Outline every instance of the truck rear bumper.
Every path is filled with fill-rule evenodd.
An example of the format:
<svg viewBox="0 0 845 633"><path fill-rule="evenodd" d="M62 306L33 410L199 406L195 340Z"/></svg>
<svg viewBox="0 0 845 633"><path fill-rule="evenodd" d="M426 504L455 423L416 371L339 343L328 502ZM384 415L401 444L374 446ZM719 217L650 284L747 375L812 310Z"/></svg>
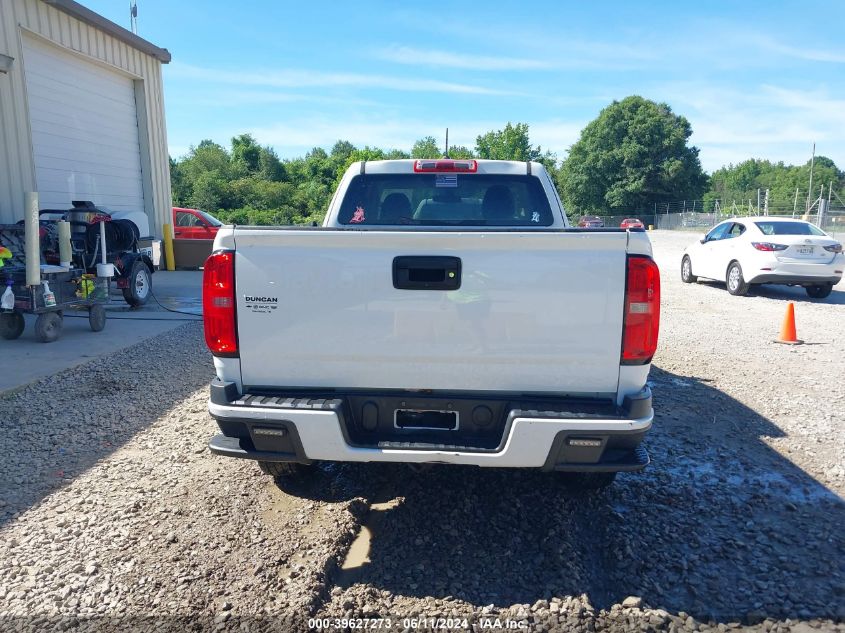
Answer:
<svg viewBox="0 0 845 633"><path fill-rule="evenodd" d="M647 387L628 403L627 411L638 417L626 418L622 416L604 417L578 410L572 401L567 401L566 412L511 408L503 428L501 442L496 447L460 446L430 442L379 441L374 445L364 445L351 439L348 422L344 419L345 404L343 398L294 398L254 396L240 396L228 391L216 381L209 404L210 411L223 432L211 439L209 446L214 454L265 461L309 462L316 460L361 462L445 463L489 467L527 467L567 471L626 471L639 470L648 464L648 455L639 445L652 423L651 394ZM443 442L451 437L448 431L442 432Z"/></svg>

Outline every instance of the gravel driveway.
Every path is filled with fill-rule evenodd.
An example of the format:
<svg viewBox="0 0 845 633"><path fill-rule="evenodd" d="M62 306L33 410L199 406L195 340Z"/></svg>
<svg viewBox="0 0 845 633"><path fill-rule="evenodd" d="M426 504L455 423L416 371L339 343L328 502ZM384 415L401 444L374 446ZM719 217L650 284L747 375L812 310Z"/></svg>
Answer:
<svg viewBox="0 0 845 633"><path fill-rule="evenodd" d="M680 254L691 235L656 231L652 236L663 277L662 343L651 372L657 416L647 443L653 462L643 473L620 476L612 489L594 496L568 496L550 474L440 466L421 470L389 465L323 465L315 478L297 486L277 486L252 463L213 457L204 446L217 427L206 413L206 387L213 370L198 325L192 323L135 346L32 385L0 401L0 630L307 630L309 617L391 617L395 630L403 630L403 617L455 618L477 631L506 619L525 630L720 630L740 627L764 631L845 630L845 433L845 289L841 284L826 301L808 300L801 290L765 289L749 297L732 297L718 284L683 285L679 278ZM788 300L795 300L800 348L773 344Z"/></svg>

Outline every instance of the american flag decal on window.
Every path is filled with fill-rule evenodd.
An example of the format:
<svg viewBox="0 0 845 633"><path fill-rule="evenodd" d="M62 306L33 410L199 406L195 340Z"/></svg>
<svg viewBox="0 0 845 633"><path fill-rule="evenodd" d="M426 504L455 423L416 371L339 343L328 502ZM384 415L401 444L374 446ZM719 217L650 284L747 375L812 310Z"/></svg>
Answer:
<svg viewBox="0 0 845 633"><path fill-rule="evenodd" d="M457 187L457 174L436 174L435 187Z"/></svg>

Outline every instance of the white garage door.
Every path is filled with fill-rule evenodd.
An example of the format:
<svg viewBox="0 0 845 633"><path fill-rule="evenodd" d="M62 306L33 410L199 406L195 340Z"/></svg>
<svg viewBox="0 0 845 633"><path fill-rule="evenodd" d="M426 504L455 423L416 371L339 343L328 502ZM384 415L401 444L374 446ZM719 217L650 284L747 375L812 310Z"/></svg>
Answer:
<svg viewBox="0 0 845 633"><path fill-rule="evenodd" d="M140 150L134 84L130 78L34 38L23 37L24 62L39 202L41 208L69 209L72 200L88 200L113 210L144 210Z"/></svg>

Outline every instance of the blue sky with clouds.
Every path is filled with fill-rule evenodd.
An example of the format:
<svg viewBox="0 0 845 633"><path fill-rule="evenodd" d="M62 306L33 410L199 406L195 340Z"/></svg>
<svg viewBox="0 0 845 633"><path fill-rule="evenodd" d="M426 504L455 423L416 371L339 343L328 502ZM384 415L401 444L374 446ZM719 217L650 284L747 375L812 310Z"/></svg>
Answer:
<svg viewBox="0 0 845 633"><path fill-rule="evenodd" d="M328 148L339 138L361 146L409 149L415 140L430 134L440 139L448 126L452 143L472 147L478 134L503 127L508 121L529 123L532 142L563 157L584 126L612 101L635 93L667 104L690 120L705 170L754 157L799 164L809 159L812 145L845 169L845 1L795 2L541 2L295 2L284 0L139 0L139 35L171 51L174 61L163 68L170 153L177 157L206 137L226 145L233 135L248 132L286 158L301 155L316 145ZM82 0L83 4L123 26L129 26L128 0Z"/></svg>

